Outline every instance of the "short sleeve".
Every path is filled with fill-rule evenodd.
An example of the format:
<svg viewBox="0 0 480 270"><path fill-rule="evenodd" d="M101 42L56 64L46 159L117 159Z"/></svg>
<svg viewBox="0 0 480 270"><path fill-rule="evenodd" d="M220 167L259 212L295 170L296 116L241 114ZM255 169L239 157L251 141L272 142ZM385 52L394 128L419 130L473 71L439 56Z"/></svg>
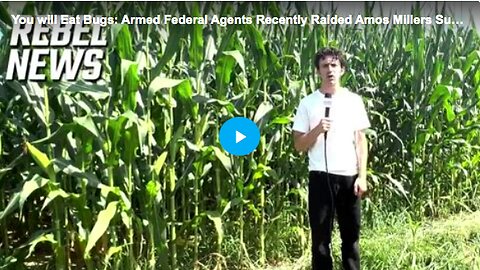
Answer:
<svg viewBox="0 0 480 270"><path fill-rule="evenodd" d="M363 130L368 128L371 126L370 123L364 103L361 97L359 96L357 96L357 102L355 103L359 104L355 107L359 108L357 110L357 119L355 127L355 130Z"/></svg>
<svg viewBox="0 0 480 270"><path fill-rule="evenodd" d="M308 114L307 109L303 101L301 101L297 110L296 114L294 118L294 121L292 129L299 132L306 133L309 131L309 127Z"/></svg>

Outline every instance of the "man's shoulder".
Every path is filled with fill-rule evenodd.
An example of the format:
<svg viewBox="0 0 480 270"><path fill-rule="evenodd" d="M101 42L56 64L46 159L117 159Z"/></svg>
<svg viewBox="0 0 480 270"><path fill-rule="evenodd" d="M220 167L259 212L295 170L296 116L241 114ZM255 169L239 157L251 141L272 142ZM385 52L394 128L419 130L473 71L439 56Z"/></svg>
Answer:
<svg viewBox="0 0 480 270"><path fill-rule="evenodd" d="M315 91L307 95L300 100L300 104L307 104L313 101L317 101L321 97L318 90L315 90Z"/></svg>
<svg viewBox="0 0 480 270"><path fill-rule="evenodd" d="M363 97L359 94L354 92L347 88L345 88L343 92L345 97L350 100L353 101L363 101Z"/></svg>
<svg viewBox="0 0 480 270"><path fill-rule="evenodd" d="M348 88L344 88L343 90L344 90L343 92L345 96L350 97L362 97L359 94L354 92Z"/></svg>

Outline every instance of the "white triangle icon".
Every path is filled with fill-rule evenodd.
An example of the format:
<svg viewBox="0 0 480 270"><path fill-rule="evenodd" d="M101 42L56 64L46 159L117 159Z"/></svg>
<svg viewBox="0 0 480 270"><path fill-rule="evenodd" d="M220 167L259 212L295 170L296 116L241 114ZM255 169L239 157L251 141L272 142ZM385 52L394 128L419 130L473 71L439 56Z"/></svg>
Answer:
<svg viewBox="0 0 480 270"><path fill-rule="evenodd" d="M237 131L236 132L236 143L238 143L244 139L247 137L243 134Z"/></svg>

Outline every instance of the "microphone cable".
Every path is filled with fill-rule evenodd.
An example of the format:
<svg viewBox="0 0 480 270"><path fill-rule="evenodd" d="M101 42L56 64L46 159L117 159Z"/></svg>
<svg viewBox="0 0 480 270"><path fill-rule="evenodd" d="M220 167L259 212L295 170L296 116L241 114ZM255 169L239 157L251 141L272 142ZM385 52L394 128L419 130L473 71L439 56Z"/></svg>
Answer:
<svg viewBox="0 0 480 270"><path fill-rule="evenodd" d="M332 235L335 212L335 203L333 195L334 193L332 189L332 185L330 182L329 172L328 169L327 150L327 132L325 132L324 135L324 154L325 164L327 183L330 194L331 212L331 216L329 222L329 227L330 235L331 233ZM331 246L332 238L331 240L330 238L330 248ZM331 248L330 251L331 253Z"/></svg>

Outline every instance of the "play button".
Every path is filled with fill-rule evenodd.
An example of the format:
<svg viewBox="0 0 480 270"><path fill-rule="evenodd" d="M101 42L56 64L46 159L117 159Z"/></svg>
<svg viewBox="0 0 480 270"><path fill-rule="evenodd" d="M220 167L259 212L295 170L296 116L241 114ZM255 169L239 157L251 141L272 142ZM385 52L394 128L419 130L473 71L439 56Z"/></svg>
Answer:
<svg viewBox="0 0 480 270"><path fill-rule="evenodd" d="M255 123L247 118L241 117L236 117L228 120L221 126L219 135L220 143L225 150L229 153L233 155L241 156L246 155L250 153L255 150L258 145L260 138L260 133Z"/></svg>
<svg viewBox="0 0 480 270"><path fill-rule="evenodd" d="M238 143L242 141L242 140L246 138L246 136L241 133L237 131L236 132L236 143Z"/></svg>

